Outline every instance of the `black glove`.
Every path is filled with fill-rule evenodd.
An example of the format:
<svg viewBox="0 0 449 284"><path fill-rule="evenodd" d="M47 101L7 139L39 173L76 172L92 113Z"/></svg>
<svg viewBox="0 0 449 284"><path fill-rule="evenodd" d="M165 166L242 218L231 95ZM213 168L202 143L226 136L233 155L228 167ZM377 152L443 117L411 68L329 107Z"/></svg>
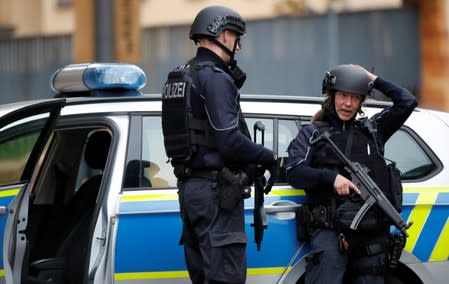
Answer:
<svg viewBox="0 0 449 284"><path fill-rule="evenodd" d="M269 167L266 169L269 171L270 175L270 177L264 188L265 195L266 194L268 194L271 190L272 187L279 177L279 166L277 158L276 158L275 162Z"/></svg>
<svg viewBox="0 0 449 284"><path fill-rule="evenodd" d="M235 86L239 89L242 87L246 79L246 74L237 64L234 65L230 67L231 77L233 78Z"/></svg>
<svg viewBox="0 0 449 284"><path fill-rule="evenodd" d="M255 182L257 175L257 165L255 164L248 164L244 170L244 171L247 175L249 180L249 185L251 185Z"/></svg>

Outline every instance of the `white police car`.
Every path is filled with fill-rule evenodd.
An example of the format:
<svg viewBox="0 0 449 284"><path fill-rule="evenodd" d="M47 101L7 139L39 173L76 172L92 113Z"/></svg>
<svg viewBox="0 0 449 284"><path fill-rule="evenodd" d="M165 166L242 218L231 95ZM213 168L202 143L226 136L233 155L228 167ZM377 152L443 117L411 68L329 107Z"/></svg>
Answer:
<svg viewBox="0 0 449 284"><path fill-rule="evenodd" d="M165 154L161 126L161 103L159 95L141 95L138 90L146 83L145 74L136 66L124 64L82 64L68 66L55 73L51 83L59 98L0 106L0 223L3 258L0 262L0 283L189 283L182 247L178 245L181 229L175 176ZM398 270L391 272L388 278L391 283L445 283L449 264L449 149L446 145L449 134L449 113L416 109L402 129L391 138L386 147L386 155L397 162L402 173L404 188L404 219L414 222ZM264 198L268 222L260 252L253 241L253 198L245 200L246 227L250 242L247 247L248 265L248 283L301 283L308 246L296 239L295 210L304 201L304 190L289 187L282 176L271 193ZM250 128L257 120L265 124L265 145L277 151L282 162L287 157L286 148L299 129L320 107L321 98L266 96L242 95L242 105ZM376 112L387 103L368 102L365 109L368 114Z"/></svg>

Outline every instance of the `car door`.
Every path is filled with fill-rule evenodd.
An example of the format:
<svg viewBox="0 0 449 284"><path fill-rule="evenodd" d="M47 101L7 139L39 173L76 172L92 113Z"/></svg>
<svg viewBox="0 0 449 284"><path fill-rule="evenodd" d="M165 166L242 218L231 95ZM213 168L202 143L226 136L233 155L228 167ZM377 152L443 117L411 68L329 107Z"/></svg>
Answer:
<svg viewBox="0 0 449 284"><path fill-rule="evenodd" d="M167 162L167 158L164 149L160 115L139 116L135 115L132 119L130 126L129 142L123 189L119 206L115 247L114 270L114 279L116 283L126 283L132 280L141 283L159 283L163 281L174 283L190 283L185 263L183 249L179 244L182 225L180 220L176 181L171 164ZM257 252L252 225L253 219L254 197L245 200L245 219L248 238L247 254L248 258L248 283L273 283L279 280L304 253L303 244L296 240L295 211L304 198L304 191L290 188L282 176L282 181L278 182L269 195L265 196L265 206L268 222L261 245L261 250ZM287 157L286 148L298 130L297 118L291 117L280 120L274 118L255 117L248 119L248 125L252 130L254 122L260 121L266 125L264 144L271 149L277 149L281 161ZM260 136L256 142L261 143Z"/></svg>
<svg viewBox="0 0 449 284"><path fill-rule="evenodd" d="M3 257L0 262L2 274L6 283L21 283L22 261L25 254L27 241L25 237L25 230L27 223L27 216L28 200L30 193L28 189L29 185L33 183L33 177L41 155L59 117L60 111L65 104L65 99L54 99L31 104L8 113L0 118L0 169L2 178L0 182L0 237L3 243L2 252Z"/></svg>
<svg viewBox="0 0 449 284"><path fill-rule="evenodd" d="M114 255L114 283L128 283L135 280L141 283L190 283L184 262L184 257L182 248L179 244L181 229L176 183L172 168L165 154L161 125L161 118L158 114L145 116L135 115L131 117L127 155L123 187L117 214L117 225Z"/></svg>

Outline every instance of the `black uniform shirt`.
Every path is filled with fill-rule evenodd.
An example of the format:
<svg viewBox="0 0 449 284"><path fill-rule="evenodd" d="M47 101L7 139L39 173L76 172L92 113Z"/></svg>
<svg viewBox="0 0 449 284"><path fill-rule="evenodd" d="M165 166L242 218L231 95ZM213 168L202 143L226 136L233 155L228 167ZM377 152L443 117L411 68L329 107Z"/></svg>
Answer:
<svg viewBox="0 0 449 284"><path fill-rule="evenodd" d="M200 69L198 73L199 85L197 95L200 97L192 98L192 107L195 116L203 119L207 119L213 144L215 145L215 149L204 147L200 147L198 152L192 157L191 166L194 168L212 168L219 169L225 166L237 166L244 167L249 164L257 164L268 165L273 163L273 152L258 144L253 143L250 138L244 135L239 126L240 104L240 96L238 88L235 86L227 65L221 58L209 49L200 47L194 59L195 63L206 62L212 62L215 66L205 66Z"/></svg>

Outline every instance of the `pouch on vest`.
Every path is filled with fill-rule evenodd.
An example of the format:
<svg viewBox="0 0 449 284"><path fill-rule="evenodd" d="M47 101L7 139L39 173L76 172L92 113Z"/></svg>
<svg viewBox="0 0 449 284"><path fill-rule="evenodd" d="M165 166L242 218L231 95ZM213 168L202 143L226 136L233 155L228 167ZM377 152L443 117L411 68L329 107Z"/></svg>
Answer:
<svg viewBox="0 0 449 284"><path fill-rule="evenodd" d="M393 162L387 165L388 171L389 180L390 196L390 200L392 204L399 213L402 211L403 191L401 179L400 175L400 171L396 168L396 163Z"/></svg>

